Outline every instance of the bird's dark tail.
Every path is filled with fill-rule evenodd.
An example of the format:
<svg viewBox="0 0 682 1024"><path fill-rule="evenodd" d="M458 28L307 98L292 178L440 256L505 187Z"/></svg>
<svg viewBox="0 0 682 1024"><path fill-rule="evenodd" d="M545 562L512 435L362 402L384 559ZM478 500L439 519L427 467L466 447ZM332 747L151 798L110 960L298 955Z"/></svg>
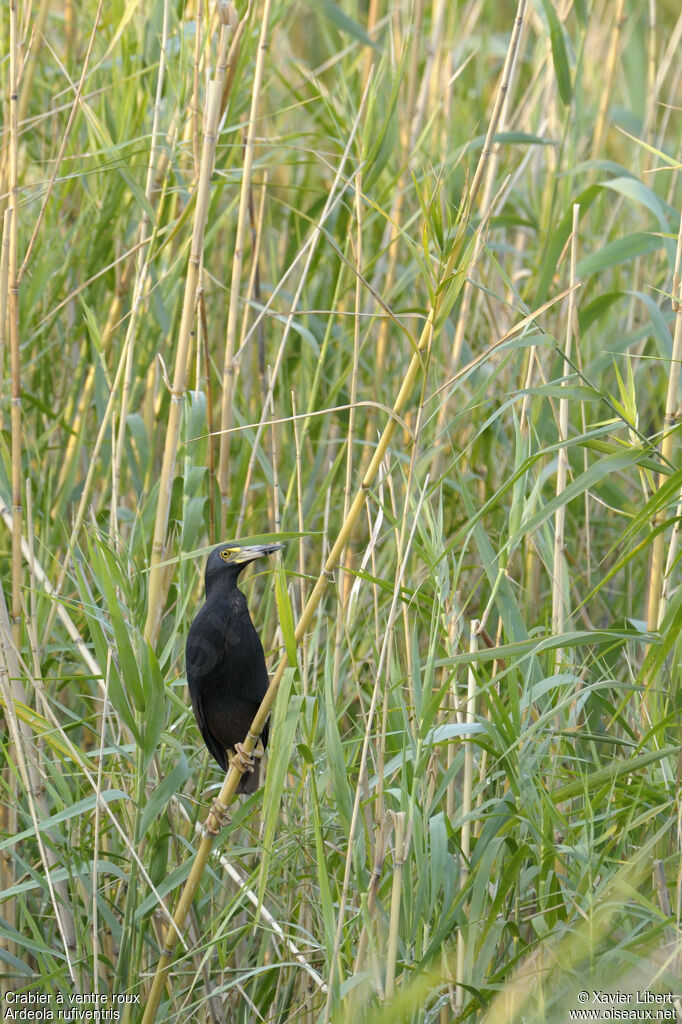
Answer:
<svg viewBox="0 0 682 1024"><path fill-rule="evenodd" d="M253 793L259 788L260 782L260 774L261 770L259 761L256 760L253 772L245 772L242 776L236 790L236 793L249 794Z"/></svg>

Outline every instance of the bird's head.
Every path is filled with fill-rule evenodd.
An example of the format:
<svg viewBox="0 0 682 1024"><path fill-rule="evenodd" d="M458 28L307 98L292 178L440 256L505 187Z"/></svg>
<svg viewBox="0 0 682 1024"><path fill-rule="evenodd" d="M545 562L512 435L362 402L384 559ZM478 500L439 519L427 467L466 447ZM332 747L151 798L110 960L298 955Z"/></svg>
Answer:
<svg viewBox="0 0 682 1024"><path fill-rule="evenodd" d="M235 542L226 542L213 549L208 558L205 571L205 580L206 592L219 581L231 578L234 582L247 564L261 557L275 552L284 548L284 544L244 545Z"/></svg>

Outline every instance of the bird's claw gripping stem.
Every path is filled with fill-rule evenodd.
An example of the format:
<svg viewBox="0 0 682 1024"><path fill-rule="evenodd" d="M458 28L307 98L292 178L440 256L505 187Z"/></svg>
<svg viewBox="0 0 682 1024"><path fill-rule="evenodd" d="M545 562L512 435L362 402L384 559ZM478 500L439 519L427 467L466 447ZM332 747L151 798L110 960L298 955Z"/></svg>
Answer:
<svg viewBox="0 0 682 1024"><path fill-rule="evenodd" d="M230 764L235 766L242 774L251 773L255 770L255 763L254 758L245 748L241 742L235 745L235 755L230 759Z"/></svg>
<svg viewBox="0 0 682 1024"><path fill-rule="evenodd" d="M210 814L205 825L205 830L206 834L212 837L216 837L225 826L230 823L230 819L227 806L217 798L212 805ZM215 822L215 826L211 826L211 821Z"/></svg>

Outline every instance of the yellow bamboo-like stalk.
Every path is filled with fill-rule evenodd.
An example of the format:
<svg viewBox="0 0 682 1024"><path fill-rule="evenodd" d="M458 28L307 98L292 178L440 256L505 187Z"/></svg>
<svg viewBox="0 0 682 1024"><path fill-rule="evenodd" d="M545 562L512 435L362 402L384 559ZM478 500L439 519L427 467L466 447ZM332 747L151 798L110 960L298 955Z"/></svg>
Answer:
<svg viewBox="0 0 682 1024"><path fill-rule="evenodd" d="M374 804L375 808L375 820L381 822L385 821L385 781L386 743L389 730L389 704L388 696L390 682L387 674L384 690L385 694L383 705L379 742L376 752L376 762L378 782ZM376 517L373 523L366 505L372 564L371 568L373 580L378 579L378 571L376 563L375 549L383 520L384 494L384 478L388 483L388 488L392 505L395 509L393 490L390 485L391 477L385 464L377 479L378 505ZM380 649L382 632L379 615L379 598L376 585L373 585L374 634L376 649ZM388 660L391 658L391 645L393 637L389 637ZM372 834L370 828L367 834ZM397 514L395 518L396 523L398 518Z"/></svg>
<svg viewBox="0 0 682 1024"><path fill-rule="evenodd" d="M394 837L394 868L392 886L387 954L385 989L385 999L389 1000L393 997L395 990L395 974L399 934L400 914L404 865L409 845L409 826L405 831L405 812L394 812L393 817L395 825Z"/></svg>
<svg viewBox="0 0 682 1024"><path fill-rule="evenodd" d="M451 657L456 651L460 632L459 617L456 613L456 607L459 603L458 597L456 593L453 597L453 609L450 613L448 625L448 653ZM452 821L455 815L456 803L456 784L453 776L447 786L445 797L445 811L447 819ZM456 680L454 680L446 696L446 717L450 718L450 712L454 711L457 722L462 720L461 712L457 704L456 693ZM447 747L446 756L446 774L450 774L456 756L454 744L450 743Z"/></svg>
<svg viewBox="0 0 682 1024"><path fill-rule="evenodd" d="M555 517L555 529L552 583L552 631L555 636L561 635L565 629L567 613L565 598L565 563L564 550L566 507L563 502L558 508ZM573 209L570 266L570 290L568 300L564 354L562 388L567 387L566 376L570 370L575 311L577 250L579 211L579 204L574 204ZM559 444L556 492L558 498L565 491L567 482L568 464L567 448L569 403L567 398L563 397L559 400ZM563 650L558 648L555 653L555 671L559 671L563 656Z"/></svg>
<svg viewBox="0 0 682 1024"><path fill-rule="evenodd" d="M408 75L407 98L405 117L403 126L406 135L405 144L405 151L409 151L413 138L413 127L417 95L418 71L421 53L425 0L415 0L411 14L411 43Z"/></svg>
<svg viewBox="0 0 682 1024"><path fill-rule="evenodd" d="M664 616L672 593L676 585L672 575L674 567L678 559L680 544L680 523L682 519L682 495L674 513L674 522L669 546L665 564L665 568L662 581L662 590L659 607L659 625Z"/></svg>
<svg viewBox="0 0 682 1024"><path fill-rule="evenodd" d="M101 711L99 715L100 736L99 743L99 754L97 764L96 792L101 795L104 767L104 753L106 734L106 725L109 712L109 688L111 673L112 656L110 649L108 654ZM93 886L91 907L92 921L92 946L93 980L94 991L98 992L100 950L98 920L99 916L99 894ZM101 804L98 799L95 806L94 822L93 859L93 877L97 877L98 863L102 843L101 824Z"/></svg>
<svg viewBox="0 0 682 1024"><path fill-rule="evenodd" d="M674 429L678 421L678 403L677 398L682 358L682 217L680 217L672 292L672 303L676 317L672 353L666 402L663 437L661 444L661 456L664 464L670 464L673 455L674 441ZM665 604L661 601L665 585L664 570L666 541L665 534L661 527L666 517L666 509L659 508L654 519L653 528L658 530L654 537L652 549L652 561L648 592L647 625L649 630L654 631L659 628ZM658 483L660 489L668 478L666 474L660 473Z"/></svg>
<svg viewBox="0 0 682 1024"><path fill-rule="evenodd" d="M273 474L272 497L272 515L271 520L274 533L279 533L281 529L281 516L279 494L278 436L278 426L275 414L274 395L271 387L270 389L270 408L273 419L271 427L271 465Z"/></svg>
<svg viewBox="0 0 682 1024"><path fill-rule="evenodd" d="M350 403L346 446L346 466L344 492L343 519L348 515L352 493L352 485L358 376L362 291L362 204L361 175L359 172L355 181L355 208L357 227L357 236L355 244L355 261L357 269L355 295L354 339L351 371ZM351 566L349 549L347 545L341 556L341 569L338 575L338 587L340 598L340 614L337 614L334 647L334 658L332 676L332 693L337 694L341 660L341 650L347 594L344 583L350 579L349 572Z"/></svg>
<svg viewBox="0 0 682 1024"><path fill-rule="evenodd" d="M239 206L230 285L230 295L223 367L221 418L221 430L226 431L231 424L234 381L236 371L235 358L240 293L244 255L244 244L249 214L249 201L255 144L255 132L266 57L271 7L271 0L265 0L261 18L261 29L257 53L250 111L246 137ZM221 497L221 535L225 530L227 506L229 500L230 448L230 434L222 432L218 465L218 481Z"/></svg>
<svg viewBox="0 0 682 1024"><path fill-rule="evenodd" d="M259 305L263 302L260 284L260 257L268 182L267 171L264 171L257 214L254 209L253 188L249 194L249 216L251 239L251 264L245 298L240 335L239 350L244 347L252 310L251 305L252 301ZM267 395L267 384L265 376L265 334L263 319L258 323L256 352L253 361L257 366L257 375L260 385L260 391L264 401Z"/></svg>
<svg viewBox="0 0 682 1024"><path fill-rule="evenodd" d="M648 0L647 37L647 71L646 108L644 130L644 137L649 147L653 147L656 121L656 111L658 103L657 88L657 0ZM647 170L651 170L653 154L646 148L643 154L647 164Z"/></svg>
<svg viewBox="0 0 682 1024"><path fill-rule="evenodd" d="M49 0L40 0L34 23L31 32L32 37L30 49L26 57L21 76L21 88L18 96L17 119L19 125L25 119L31 94L39 52L42 46L44 29L49 6ZM8 153L6 149L0 160L0 212L4 213L7 208L6 199L6 194L8 190Z"/></svg>
<svg viewBox="0 0 682 1024"><path fill-rule="evenodd" d="M158 635L163 605L163 566L172 488L176 463L187 371L188 357L193 325L210 190L210 181L215 159L216 137L223 82L229 60L228 47L232 34L228 26L221 22L215 78L210 82L207 90L205 127L190 253L188 263L182 312L176 351L176 356L159 489L150 566L148 600L145 636L153 645ZM242 21L232 41L232 54L244 25Z"/></svg>
<svg viewBox="0 0 682 1024"><path fill-rule="evenodd" d="M50 0L40 0L32 30L32 41L22 74L22 79L18 107L18 119L20 124L25 118L27 113L40 51L42 47L45 25L50 4Z"/></svg>
<svg viewBox="0 0 682 1024"><path fill-rule="evenodd" d="M11 428L11 470L12 504L11 516L12 548L11 632L18 648L20 635L20 611L22 571L21 552L21 432L19 322L17 266L18 180L18 49L16 0L9 1L10 40L9 91L9 204L3 219L3 260L7 261L3 276L3 289L7 289L0 314L3 320L3 334L6 318L9 329L11 396L10 424ZM1 825L11 834L17 830L17 802L14 798L4 802ZM15 880L14 859L3 855L0 865L2 872L0 882L9 889ZM9 927L13 929L16 923L16 900L6 901L4 914ZM16 953L14 941L3 940L4 946L12 956ZM16 794L16 776L10 775L7 781L8 788Z"/></svg>
<svg viewBox="0 0 682 1024"><path fill-rule="evenodd" d="M299 532L303 535L302 467L300 441L296 413L296 398L293 388L291 392L292 418L296 465L295 471L297 519ZM312 885L307 879L303 884L304 893L300 919L303 934L313 934L313 919L312 908L315 901L312 892ZM304 544L299 544L298 549L299 571L299 608L303 609L305 598L305 565ZM304 647L301 653L300 673L301 679L301 689L305 698L308 694L308 675L307 652ZM314 1006L308 998L309 992L304 990L303 999L306 1006L302 1024L313 1024L315 1017ZM305 787L303 793L302 820L309 821L310 807L310 794L309 787ZM303 981L303 985L309 987L310 983L309 978Z"/></svg>
<svg viewBox="0 0 682 1024"><path fill-rule="evenodd" d="M464 756L464 770L462 788L462 815L463 821L460 844L461 852L460 877L460 891L465 887L468 876L472 828L469 818L473 804L472 800L474 757L474 747L469 733ZM466 940L461 929L458 933L456 958L457 962L456 973L457 984L455 994L455 1002L460 1013L464 1003L465 991L463 987L467 946ZM465 710L465 721L467 725L474 725L476 705L476 678L472 664L468 668L467 695ZM479 620L473 620L470 625L470 654L478 650Z"/></svg>
<svg viewBox="0 0 682 1024"><path fill-rule="evenodd" d="M200 77L201 53L203 38L202 34L203 22L203 7L202 3L197 3L195 14L195 29L193 69L193 83L190 118L195 182L198 178L200 167L200 117L201 113L200 100Z"/></svg>
<svg viewBox="0 0 682 1024"><path fill-rule="evenodd" d="M12 213L9 209L5 209L3 216L2 239L0 253L0 391L4 382L5 349L7 336L8 308L10 229ZM0 429L3 429L4 418L0 410Z"/></svg>
<svg viewBox="0 0 682 1024"><path fill-rule="evenodd" d="M296 496L298 529L302 536L304 532L301 441L298 428L297 406L295 392L292 388L291 395L293 431L294 438L296 467ZM305 582L306 576L305 547L302 543L298 545L299 579L299 608L301 612L305 604ZM303 696L308 696L308 667L307 652L305 648L301 652L301 684Z"/></svg>
<svg viewBox="0 0 682 1024"><path fill-rule="evenodd" d="M10 91L9 114L9 215L9 242L8 267L10 368L11 380L11 474L12 500L12 575L11 608L12 630L16 648L20 648L21 594L23 569L21 551L22 520L22 447L21 382L21 368L19 326L18 222L19 218L18 172L18 150L19 146L18 127L19 51L16 0L10 0L10 48L9 75Z"/></svg>

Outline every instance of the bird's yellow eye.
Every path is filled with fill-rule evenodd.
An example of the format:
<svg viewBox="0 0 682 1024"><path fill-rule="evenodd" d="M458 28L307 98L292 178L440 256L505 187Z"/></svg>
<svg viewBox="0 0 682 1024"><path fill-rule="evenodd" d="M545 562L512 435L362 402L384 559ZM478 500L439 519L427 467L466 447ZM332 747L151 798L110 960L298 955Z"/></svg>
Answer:
<svg viewBox="0 0 682 1024"><path fill-rule="evenodd" d="M231 549L227 548L220 550L220 556L225 560L229 560L231 553Z"/></svg>

